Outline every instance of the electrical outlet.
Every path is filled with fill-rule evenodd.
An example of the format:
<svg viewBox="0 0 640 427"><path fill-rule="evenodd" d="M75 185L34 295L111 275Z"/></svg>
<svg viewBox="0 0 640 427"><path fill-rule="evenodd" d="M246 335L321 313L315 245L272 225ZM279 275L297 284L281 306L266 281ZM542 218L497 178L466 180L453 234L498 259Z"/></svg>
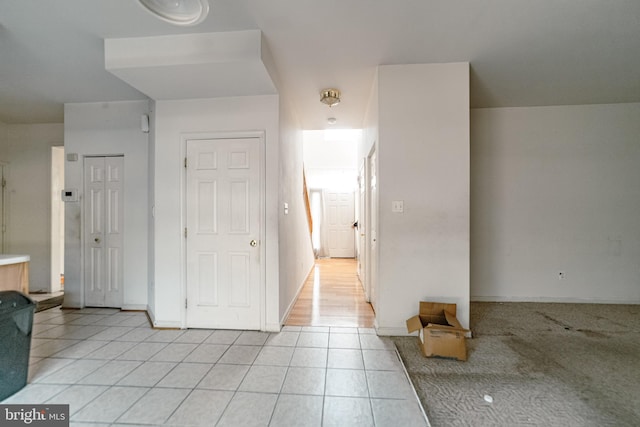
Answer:
<svg viewBox="0 0 640 427"><path fill-rule="evenodd" d="M566 279L566 273L564 271L560 271L558 274L558 278L559 280L563 280Z"/></svg>
<svg viewBox="0 0 640 427"><path fill-rule="evenodd" d="M402 200L398 200L400 201L392 201L392 212L397 213L403 213L404 209Z"/></svg>

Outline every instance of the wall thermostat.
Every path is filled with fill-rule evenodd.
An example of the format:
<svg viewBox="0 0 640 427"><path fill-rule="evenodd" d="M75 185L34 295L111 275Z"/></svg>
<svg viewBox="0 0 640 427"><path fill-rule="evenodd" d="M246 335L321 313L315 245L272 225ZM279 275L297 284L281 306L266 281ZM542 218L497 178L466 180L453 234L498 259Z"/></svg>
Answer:
<svg viewBox="0 0 640 427"><path fill-rule="evenodd" d="M67 202L77 202L78 200L78 190L76 189L65 189L61 191L62 199L62 201Z"/></svg>

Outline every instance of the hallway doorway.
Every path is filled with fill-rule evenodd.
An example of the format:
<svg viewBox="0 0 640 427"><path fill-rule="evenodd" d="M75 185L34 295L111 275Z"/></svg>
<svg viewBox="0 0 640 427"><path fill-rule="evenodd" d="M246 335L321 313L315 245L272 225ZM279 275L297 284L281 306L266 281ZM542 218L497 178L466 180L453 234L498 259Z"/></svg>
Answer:
<svg viewBox="0 0 640 427"><path fill-rule="evenodd" d="M286 325L307 326L373 327L375 316L366 296L358 271L358 264L365 250L360 244L359 234L365 231L357 226L363 222L365 214L356 195L360 192L359 170L361 161L358 157L362 136L362 129L329 129L322 131L304 131L303 157L306 183L309 190L311 215L313 219L312 239L316 262L290 312Z"/></svg>
<svg viewBox="0 0 640 427"><path fill-rule="evenodd" d="M372 307L366 300L357 272L357 261L353 259L318 259L307 279L284 325L297 326L329 326L373 328L375 316Z"/></svg>

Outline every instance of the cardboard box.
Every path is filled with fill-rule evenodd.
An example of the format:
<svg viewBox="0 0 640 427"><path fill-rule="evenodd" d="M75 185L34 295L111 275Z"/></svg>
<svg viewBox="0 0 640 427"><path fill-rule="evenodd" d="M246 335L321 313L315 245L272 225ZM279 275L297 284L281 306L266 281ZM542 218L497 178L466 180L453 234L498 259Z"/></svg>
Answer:
<svg viewBox="0 0 640 427"><path fill-rule="evenodd" d="M419 331L420 345L423 354L427 357L439 356L455 358L466 362L467 358L465 336L469 331L461 326L456 316L456 304L451 304L421 301L419 307L419 314L411 318L406 321L408 333Z"/></svg>

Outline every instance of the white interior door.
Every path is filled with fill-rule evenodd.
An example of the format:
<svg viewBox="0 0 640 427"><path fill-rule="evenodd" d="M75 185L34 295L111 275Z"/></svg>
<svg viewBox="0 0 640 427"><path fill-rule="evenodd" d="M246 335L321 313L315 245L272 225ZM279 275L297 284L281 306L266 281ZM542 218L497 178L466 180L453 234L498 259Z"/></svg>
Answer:
<svg viewBox="0 0 640 427"><path fill-rule="evenodd" d="M186 229L187 299L186 321L188 327L240 329L261 329L261 308L260 304L261 278L260 244L262 211L261 204L261 154L259 138L187 140L186 203Z"/></svg>
<svg viewBox="0 0 640 427"><path fill-rule="evenodd" d="M121 307L123 298L123 219L124 157L87 157L84 161L84 270L85 306L108 307Z"/></svg>
<svg viewBox="0 0 640 427"><path fill-rule="evenodd" d="M377 292L378 266L377 239L378 211L377 210L378 203L377 180L377 155L374 150L369 157L369 225L369 270L368 281L369 285L370 301L374 310L377 311Z"/></svg>
<svg viewBox="0 0 640 427"><path fill-rule="evenodd" d="M329 255L333 258L354 258L355 254L354 230L353 226L355 213L354 206L354 192L335 192L327 191L326 203Z"/></svg>

